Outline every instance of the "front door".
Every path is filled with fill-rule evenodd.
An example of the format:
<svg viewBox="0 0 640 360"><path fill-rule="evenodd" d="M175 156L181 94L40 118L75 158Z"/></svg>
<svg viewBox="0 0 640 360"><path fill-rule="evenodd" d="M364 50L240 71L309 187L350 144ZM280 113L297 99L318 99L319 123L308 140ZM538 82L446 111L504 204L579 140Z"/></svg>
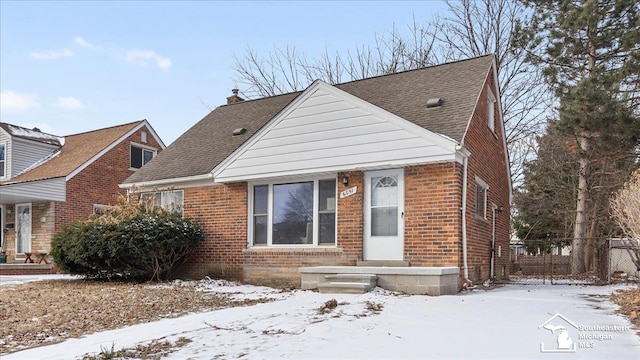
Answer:
<svg viewBox="0 0 640 360"><path fill-rule="evenodd" d="M16 254L19 254L27 252L31 252L31 235L32 223L31 204L17 204L15 210L15 217L16 215L15 223L16 245Z"/></svg>
<svg viewBox="0 0 640 360"><path fill-rule="evenodd" d="M363 260L404 260L404 228L403 224L404 216L404 192L403 169L393 169L391 170L373 171L365 173L365 229L363 249Z"/></svg>

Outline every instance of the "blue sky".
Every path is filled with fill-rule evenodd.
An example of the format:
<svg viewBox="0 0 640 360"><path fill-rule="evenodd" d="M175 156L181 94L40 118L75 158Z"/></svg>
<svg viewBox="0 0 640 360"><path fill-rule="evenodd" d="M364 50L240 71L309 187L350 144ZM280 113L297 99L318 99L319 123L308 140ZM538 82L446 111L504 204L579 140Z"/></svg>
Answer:
<svg viewBox="0 0 640 360"><path fill-rule="evenodd" d="M234 87L233 76L234 56L242 57L247 45L263 56L271 50L293 45L311 58L327 49L331 52L348 50L363 44L373 44L375 34L391 31L394 27L403 32L415 17L425 23L437 13L444 13L446 6L439 2L303 2L143 1L118 2L42 1L14 1L0 0L0 107L1 121L63 135L147 119L167 145L196 123L210 111L206 106L214 107L224 104Z"/></svg>

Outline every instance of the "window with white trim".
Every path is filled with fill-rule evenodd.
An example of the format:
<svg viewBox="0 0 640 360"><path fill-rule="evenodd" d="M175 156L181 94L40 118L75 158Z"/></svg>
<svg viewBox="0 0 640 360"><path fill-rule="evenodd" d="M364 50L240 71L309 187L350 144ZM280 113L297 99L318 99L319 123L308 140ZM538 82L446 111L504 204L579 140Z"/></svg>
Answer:
<svg viewBox="0 0 640 360"><path fill-rule="evenodd" d="M336 245L336 179L322 179L302 182L274 183L255 185L251 186L249 190L251 204L250 208L249 241L253 246L260 246L331 245Z"/></svg>
<svg viewBox="0 0 640 360"><path fill-rule="evenodd" d="M0 144L0 178L4 178L6 175L6 145L4 144Z"/></svg>
<svg viewBox="0 0 640 360"><path fill-rule="evenodd" d="M141 194L141 199L142 203L146 206L154 206L159 207L169 212L170 212L182 215L183 213L184 202L183 198L184 198L183 190L165 190L167 191L150 192Z"/></svg>
<svg viewBox="0 0 640 360"><path fill-rule="evenodd" d="M130 157L130 168L135 169L140 169L144 165L148 163L156 154L156 150L154 149L138 145L132 143L130 147L131 148Z"/></svg>
<svg viewBox="0 0 640 360"><path fill-rule="evenodd" d="M489 128L492 132L495 132L495 115L496 99L493 93L490 89L487 89L487 124Z"/></svg>
<svg viewBox="0 0 640 360"><path fill-rule="evenodd" d="M484 219L486 219L487 195L487 191L489 187L487 183L480 179L481 178L476 177L476 186L475 209L475 215Z"/></svg>

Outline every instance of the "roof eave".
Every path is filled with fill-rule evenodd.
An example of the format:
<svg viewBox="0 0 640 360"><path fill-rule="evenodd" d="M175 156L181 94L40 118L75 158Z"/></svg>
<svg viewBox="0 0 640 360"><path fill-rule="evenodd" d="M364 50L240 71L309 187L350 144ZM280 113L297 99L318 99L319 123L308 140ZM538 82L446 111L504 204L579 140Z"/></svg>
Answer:
<svg viewBox="0 0 640 360"><path fill-rule="evenodd" d="M128 190L128 192L133 193L148 191L153 189L158 190L162 190L163 188L178 187L180 188L214 185L213 174L208 173L199 175L177 178L172 178L156 180L136 182L119 184L118 186L122 189Z"/></svg>

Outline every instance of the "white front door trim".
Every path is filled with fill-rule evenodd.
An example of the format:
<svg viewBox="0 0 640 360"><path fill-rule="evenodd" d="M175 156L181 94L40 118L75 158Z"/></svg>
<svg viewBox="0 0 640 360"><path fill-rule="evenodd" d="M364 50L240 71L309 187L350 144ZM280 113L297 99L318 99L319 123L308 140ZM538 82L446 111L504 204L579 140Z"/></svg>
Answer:
<svg viewBox="0 0 640 360"><path fill-rule="evenodd" d="M364 219L363 260L404 260L404 168L398 169L393 169L365 172L364 215ZM395 195L395 199L390 199L390 206L383 206L391 211L396 210L397 222L395 234L390 230L390 234L380 235L372 234L372 214L374 206L372 206L372 192L377 184L372 184L372 179L380 179L385 177L389 177L397 181L397 191Z"/></svg>
<svg viewBox="0 0 640 360"><path fill-rule="evenodd" d="M32 214L32 203L26 203L24 204L16 204L15 209L15 246L16 254L23 254L26 252L31 252L31 241L33 217Z"/></svg>

